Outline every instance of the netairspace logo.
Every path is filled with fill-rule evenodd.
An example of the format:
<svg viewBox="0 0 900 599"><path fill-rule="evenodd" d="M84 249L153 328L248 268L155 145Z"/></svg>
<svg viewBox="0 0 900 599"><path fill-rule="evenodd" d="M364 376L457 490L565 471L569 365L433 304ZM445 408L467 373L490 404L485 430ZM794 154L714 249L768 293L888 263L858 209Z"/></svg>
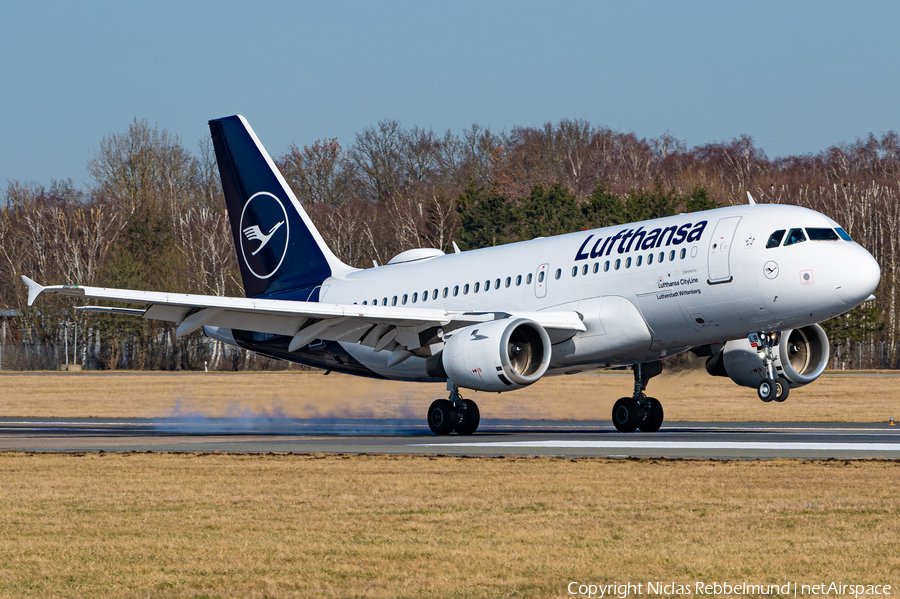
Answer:
<svg viewBox="0 0 900 599"><path fill-rule="evenodd" d="M788 597L793 596L820 595L838 597L851 597L892 596L892 586L883 584L858 584L838 582L825 582L809 584L790 582L775 584L762 584L718 582L710 583L703 582L683 583L661 581L641 583L624 583L592 584L574 581L567 584L567 595L600 599L609 598L625 599L631 597L647 595L654 596L699 596L764 595Z"/></svg>

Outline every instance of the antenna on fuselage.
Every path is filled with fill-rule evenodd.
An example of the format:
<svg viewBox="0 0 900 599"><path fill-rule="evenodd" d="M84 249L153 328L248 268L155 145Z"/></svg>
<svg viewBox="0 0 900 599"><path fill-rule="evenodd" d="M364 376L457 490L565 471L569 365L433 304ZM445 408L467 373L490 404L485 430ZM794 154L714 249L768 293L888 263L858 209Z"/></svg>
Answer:
<svg viewBox="0 0 900 599"><path fill-rule="evenodd" d="M747 196L749 205L756 205L756 201L755 200L749 191L747 191Z"/></svg>

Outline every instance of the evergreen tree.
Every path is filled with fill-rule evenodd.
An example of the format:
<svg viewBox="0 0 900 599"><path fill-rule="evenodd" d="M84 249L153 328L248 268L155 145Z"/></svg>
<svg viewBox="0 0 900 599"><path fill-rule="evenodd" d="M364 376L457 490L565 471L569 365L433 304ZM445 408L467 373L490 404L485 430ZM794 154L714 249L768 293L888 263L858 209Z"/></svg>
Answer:
<svg viewBox="0 0 900 599"><path fill-rule="evenodd" d="M460 217L460 230L458 238L464 249L474 249L504 244L516 240L513 230L515 220L512 204L503 196L470 183L459 197L456 208Z"/></svg>

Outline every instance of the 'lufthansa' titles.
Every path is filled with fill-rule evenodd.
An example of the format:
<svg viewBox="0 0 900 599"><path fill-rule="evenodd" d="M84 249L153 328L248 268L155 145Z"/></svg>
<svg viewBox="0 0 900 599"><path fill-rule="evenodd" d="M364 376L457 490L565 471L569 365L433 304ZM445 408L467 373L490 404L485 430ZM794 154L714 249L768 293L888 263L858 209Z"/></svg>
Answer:
<svg viewBox="0 0 900 599"><path fill-rule="evenodd" d="M618 255L634 251L648 250L662 247L677 246L685 242L690 243L700 240L707 224L706 219L695 224L687 223L680 226L675 225L663 228L656 228L646 232L642 226L635 229L623 229L611 237L603 238L597 238L588 251L589 244L595 235L591 234L584 240L576 254L575 261L593 259L603 256L609 256L614 250Z"/></svg>

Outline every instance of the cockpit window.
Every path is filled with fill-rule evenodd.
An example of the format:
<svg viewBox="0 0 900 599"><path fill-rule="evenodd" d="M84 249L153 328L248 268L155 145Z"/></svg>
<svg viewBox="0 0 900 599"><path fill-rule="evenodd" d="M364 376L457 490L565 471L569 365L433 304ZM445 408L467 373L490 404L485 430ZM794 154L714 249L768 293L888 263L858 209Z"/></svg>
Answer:
<svg viewBox="0 0 900 599"><path fill-rule="evenodd" d="M809 240L814 241L835 241L839 239L838 235L831 228L807 228L806 230Z"/></svg>
<svg viewBox="0 0 900 599"><path fill-rule="evenodd" d="M766 248L774 248L779 246L785 234L786 230L778 230L771 235L766 245Z"/></svg>
<svg viewBox="0 0 900 599"><path fill-rule="evenodd" d="M794 228L796 229L791 229L783 246L787 246L806 241L806 237L802 228Z"/></svg>
<svg viewBox="0 0 900 599"><path fill-rule="evenodd" d="M837 233L843 240L848 241L852 241L852 238L846 232L843 228L838 227L836 230Z"/></svg>

